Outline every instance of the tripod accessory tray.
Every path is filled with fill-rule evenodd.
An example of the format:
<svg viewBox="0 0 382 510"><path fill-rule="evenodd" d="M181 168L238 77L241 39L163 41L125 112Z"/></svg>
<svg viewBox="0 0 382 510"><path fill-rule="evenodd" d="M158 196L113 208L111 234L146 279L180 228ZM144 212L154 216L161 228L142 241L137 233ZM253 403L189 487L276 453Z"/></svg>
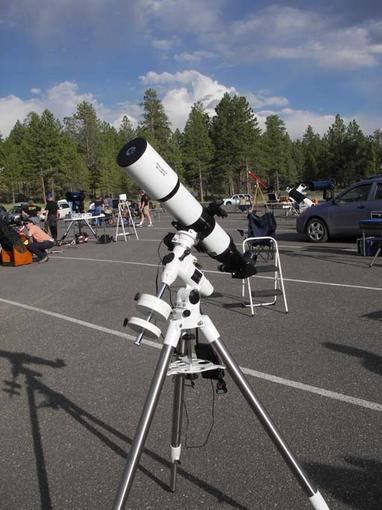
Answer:
<svg viewBox="0 0 382 510"><path fill-rule="evenodd" d="M179 374L185 374L183 375L199 373L211 370L221 369L225 369L225 365L219 365L215 364L210 361L197 358L190 359L187 357L182 357L171 363L169 368L167 372L167 376L171 376Z"/></svg>

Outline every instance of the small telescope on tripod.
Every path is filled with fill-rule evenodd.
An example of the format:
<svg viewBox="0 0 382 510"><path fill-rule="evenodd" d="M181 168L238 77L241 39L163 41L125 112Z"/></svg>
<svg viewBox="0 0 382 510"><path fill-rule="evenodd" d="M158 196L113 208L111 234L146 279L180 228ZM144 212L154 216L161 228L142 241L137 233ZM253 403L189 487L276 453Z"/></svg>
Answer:
<svg viewBox="0 0 382 510"><path fill-rule="evenodd" d="M196 258L191 251L193 247L199 247L220 263L220 270L229 273L235 278L246 278L256 273L255 260L250 254L243 254L238 251L232 239L216 221L214 217L226 215L216 203L204 208L180 182L178 176L145 139L136 138L125 145L118 154L117 163L154 199L160 201L175 219L177 233L166 236L165 242L170 252L162 259L163 268L160 287L156 296L144 294L137 296L137 307L148 315L144 317L133 317L128 320L128 325L138 333L135 343L140 344L144 334L152 338L160 338L161 330L152 320L161 318L169 322L159 358L141 416L129 453L127 461L113 506L114 510L122 510L127 500L166 376L175 376L173 414L171 440L171 466L170 489L175 492L177 467L180 461L182 415L185 380L187 375L226 369L239 389L316 510L329 510L325 500L299 464L266 410L247 381L241 369L224 344L217 329L208 315L202 313L200 309L201 297L212 295L214 288L197 265ZM209 362L200 363L192 354L191 344L195 338L193 331L201 332L214 356L209 356ZM162 299L164 292L179 278L185 285L178 290L175 305L171 306Z"/></svg>

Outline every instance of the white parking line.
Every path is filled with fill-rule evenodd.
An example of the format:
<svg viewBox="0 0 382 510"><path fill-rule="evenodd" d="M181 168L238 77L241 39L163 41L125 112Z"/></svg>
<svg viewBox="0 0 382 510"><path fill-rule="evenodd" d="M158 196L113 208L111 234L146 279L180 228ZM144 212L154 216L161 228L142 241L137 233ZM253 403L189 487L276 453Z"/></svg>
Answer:
<svg viewBox="0 0 382 510"><path fill-rule="evenodd" d="M335 283L331 282L317 281L306 280L287 278L284 277L284 282L300 283L312 285L320 285L344 288L348 288L362 290L382 291L382 287L375 287L358 285ZM156 268L159 264L145 263L141 262L125 261L105 259L99 259L79 257L72 257L57 255L54 257L56 260L61 259L79 261L94 262L115 264L138 265L136 266L152 267ZM219 271L213 270L203 270L204 273L214 274L221 275L228 275ZM274 278L269 276L265 276L255 275L255 278L265 279L269 279L273 280Z"/></svg>
<svg viewBox="0 0 382 510"><path fill-rule="evenodd" d="M280 249L292 249L294 250L307 248L307 244L299 244L301 245L294 244L290 244L286 245L278 243L279 250ZM159 243L164 240L162 239L143 239L140 237L138 241L151 242ZM353 252L355 256L356 254L355 248L347 248L339 247L342 251ZM242 244L242 243L235 242L234 244L239 247L241 248ZM320 252L323 252L324 250L322 246L320 246ZM330 247L329 249L324 251L326 251L331 252ZM131 241L135 241L134 237Z"/></svg>
<svg viewBox="0 0 382 510"><path fill-rule="evenodd" d="M244 373L250 376L297 389L314 394L335 400L376 411L382 412L382 404L346 395L321 388L290 380L269 374L257 371L249 368L241 367ZM134 336L115 330L98 325L72 317L62 314L43 309L2 298L0 298L0 302L56 318L118 337L129 340L135 340ZM142 340L145 345L158 349L162 349L162 344L147 340Z"/></svg>

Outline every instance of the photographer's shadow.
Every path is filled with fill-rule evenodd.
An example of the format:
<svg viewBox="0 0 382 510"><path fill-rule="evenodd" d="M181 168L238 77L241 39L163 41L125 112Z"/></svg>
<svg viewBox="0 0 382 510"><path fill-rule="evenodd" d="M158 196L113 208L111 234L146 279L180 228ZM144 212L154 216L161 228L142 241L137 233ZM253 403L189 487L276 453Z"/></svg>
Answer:
<svg viewBox="0 0 382 510"><path fill-rule="evenodd" d="M0 357L6 358L11 364L12 380L4 380L5 387L2 391L7 392L10 398L20 395L23 386L16 380L21 374L25 377L24 381L27 394L32 433L33 444L39 488L41 510L53 510L46 465L39 422L38 411L44 409L63 410L77 422L90 432L114 452L123 458L127 459L127 452L106 434L113 435L117 439L131 445L132 439L111 426L91 413L80 407L61 393L54 390L38 379L44 375L30 368L28 364L44 365L53 368L62 368L66 366L64 361L59 359L54 361L29 355L25 353L20 353L0 350ZM220 503L225 503L236 509L245 510L250 510L220 490L178 466L177 472L179 476L194 484L215 498ZM153 451L145 448L143 453L170 470L171 462ZM138 469L165 490L170 491L168 485L139 463ZM37 403L37 395L43 395L43 400Z"/></svg>

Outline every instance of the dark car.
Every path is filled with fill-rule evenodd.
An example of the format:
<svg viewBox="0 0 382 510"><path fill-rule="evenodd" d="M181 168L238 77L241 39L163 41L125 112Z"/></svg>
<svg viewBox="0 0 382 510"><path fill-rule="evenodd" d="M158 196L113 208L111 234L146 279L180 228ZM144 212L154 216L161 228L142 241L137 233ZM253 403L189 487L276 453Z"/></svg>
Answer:
<svg viewBox="0 0 382 510"><path fill-rule="evenodd" d="M370 218L373 211L382 211L382 174L359 182L350 186L330 201L306 209L301 215L297 217L296 224L297 232L305 235L313 242L326 242L329 238L342 237L355 237L361 235L361 230L359 226L359 221Z"/></svg>
<svg viewBox="0 0 382 510"><path fill-rule="evenodd" d="M8 220L10 224L14 224L18 222L22 219L22 210L29 204L22 202L15 204L8 212Z"/></svg>

